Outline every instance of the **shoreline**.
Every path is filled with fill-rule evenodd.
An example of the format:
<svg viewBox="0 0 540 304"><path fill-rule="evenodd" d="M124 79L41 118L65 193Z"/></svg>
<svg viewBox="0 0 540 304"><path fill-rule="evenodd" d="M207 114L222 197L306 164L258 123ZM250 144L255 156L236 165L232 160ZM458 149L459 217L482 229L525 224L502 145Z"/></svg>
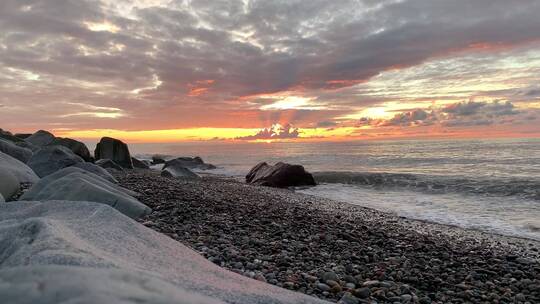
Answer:
<svg viewBox="0 0 540 304"><path fill-rule="evenodd" d="M407 302L434 303L460 299L464 301L507 302L540 301L540 268L539 257L540 243L533 240L511 237L410 219L364 207L280 189L251 186L230 179L207 175L200 182L165 179L149 169L115 174L122 186L141 193L140 200L154 209L153 213L140 220L144 225L184 243L218 265L252 278L331 301L350 296L360 303L381 302Z"/></svg>

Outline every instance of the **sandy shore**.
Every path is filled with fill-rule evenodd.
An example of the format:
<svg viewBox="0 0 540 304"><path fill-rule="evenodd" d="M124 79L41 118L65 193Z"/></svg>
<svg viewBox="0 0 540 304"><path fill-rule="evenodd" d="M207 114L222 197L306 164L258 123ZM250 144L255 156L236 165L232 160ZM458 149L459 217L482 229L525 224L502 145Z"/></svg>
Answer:
<svg viewBox="0 0 540 304"><path fill-rule="evenodd" d="M161 178L158 173L144 169L115 174L122 186L141 193L140 201L154 209L153 213L141 220L143 224L157 231L164 233L196 250L218 265L250 277L289 289L334 301L342 299L342 303L465 303L540 303L540 244L534 241L493 235L475 231L405 219L375 210L305 195L286 190L252 186L222 178L206 177L201 181L186 181Z"/></svg>

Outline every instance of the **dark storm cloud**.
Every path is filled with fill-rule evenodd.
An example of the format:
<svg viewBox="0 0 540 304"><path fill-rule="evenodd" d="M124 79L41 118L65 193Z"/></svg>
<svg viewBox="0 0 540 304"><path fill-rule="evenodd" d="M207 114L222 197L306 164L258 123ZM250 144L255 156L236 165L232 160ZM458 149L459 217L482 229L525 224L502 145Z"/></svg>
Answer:
<svg viewBox="0 0 540 304"><path fill-rule="evenodd" d="M41 124L125 129L185 127L197 125L223 126L242 119L240 113L265 116L246 96L285 91L298 91L315 98L315 102L339 111L376 103L379 97L359 98L357 92L346 88L364 82L386 70L413 66L433 58L465 52L490 51L523 45L540 39L540 1L524 0L517 5L511 1L493 0L459 1L358 1L354 0L332 1L321 0L303 1L153 1L167 5L134 7L132 1L64 0L1 0L0 8L0 67L2 118L7 125L18 126L38 108L44 109L38 120ZM98 107L116 108L122 113L114 121L104 118L96 123L96 115L106 116L107 112ZM70 103L82 103L95 106L94 113L74 108ZM331 121L336 112L329 111L311 122ZM109 31L96 31L91 24L109 24ZM87 112L74 120L72 114Z"/></svg>

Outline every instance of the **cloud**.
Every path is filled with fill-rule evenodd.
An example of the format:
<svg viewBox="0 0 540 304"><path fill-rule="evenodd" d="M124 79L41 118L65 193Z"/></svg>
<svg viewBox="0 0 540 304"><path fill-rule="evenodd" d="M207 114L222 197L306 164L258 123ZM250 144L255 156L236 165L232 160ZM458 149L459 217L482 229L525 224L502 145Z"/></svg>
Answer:
<svg viewBox="0 0 540 304"><path fill-rule="evenodd" d="M3 124L15 128L56 127L138 129L181 128L195 126L268 125L266 121L250 120L253 116L267 116L277 109L298 110L299 115L310 112L311 120L301 123L314 126L321 121L333 121L337 115L389 100L407 101L422 96L433 97L438 80L463 83L462 78L472 79L493 74L495 60L514 55L507 52L535 50L540 37L539 1L521 0L519 6L503 0L449 1L442 0L372 1L345 0L341 1L311 0L266 1L262 0L202 1L52 0L2 0L0 4L0 97ZM455 74L459 67L455 62L432 68L424 67L413 75L401 74L402 79L416 83L421 79L436 80L411 89L400 87L401 81L375 83L384 73L418 66L430 61L471 55L466 61L467 73ZM94 115L73 116L72 102L117 109L122 115L106 115L96 120ZM292 92L296 94L296 103L288 100L269 106L247 96ZM529 76L529 81L515 79L515 89L538 82L538 77ZM539 65L528 60L527 72L536 76ZM443 97L465 99L462 92L449 92ZM41 114L37 120L31 120L37 110ZM468 89L466 94L475 95L474 89ZM404 124L410 119L414 117L401 117ZM525 54L523 60L537 57Z"/></svg>
<svg viewBox="0 0 540 304"><path fill-rule="evenodd" d="M257 133L255 135L242 137L238 137L235 139L242 140L265 140L286 139L291 139L298 138L300 133L299 129L293 127L289 124L283 125L276 124L271 127L262 129Z"/></svg>

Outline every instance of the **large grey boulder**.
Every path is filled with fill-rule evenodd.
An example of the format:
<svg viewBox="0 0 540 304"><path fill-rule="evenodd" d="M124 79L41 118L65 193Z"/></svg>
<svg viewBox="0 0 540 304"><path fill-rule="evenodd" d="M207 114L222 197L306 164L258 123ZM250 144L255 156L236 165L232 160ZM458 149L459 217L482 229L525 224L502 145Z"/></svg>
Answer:
<svg viewBox="0 0 540 304"><path fill-rule="evenodd" d="M120 140L108 137L103 137L97 145L95 151L94 155L96 160L103 159L109 159L113 161L124 168L133 169L133 165L131 157L128 146Z"/></svg>
<svg viewBox="0 0 540 304"><path fill-rule="evenodd" d="M76 167L87 171L97 175L103 178L112 183L113 183L117 184L118 182L108 171L101 167L95 164L87 162L83 162L85 163L78 163L72 166L72 167Z"/></svg>
<svg viewBox="0 0 540 304"><path fill-rule="evenodd" d="M74 172L53 180L42 180L29 189L19 200L22 201L39 201L56 200L83 201L95 202L108 205L116 209L127 216L134 218L138 218L151 212L151 209L126 193L119 190L118 186L101 179L90 173Z"/></svg>
<svg viewBox="0 0 540 304"><path fill-rule="evenodd" d="M69 138L63 138L57 137L50 143L47 145L58 145L63 146L69 149L75 154L82 158L84 161L88 162L92 160L92 158L89 150L85 144L76 140Z"/></svg>
<svg viewBox="0 0 540 304"><path fill-rule="evenodd" d="M10 198L18 192L20 188L20 184L16 176L8 170L7 170L0 168L0 193L1 199L0 201L4 201L4 198L8 199Z"/></svg>
<svg viewBox="0 0 540 304"><path fill-rule="evenodd" d="M195 158L187 157L178 157L178 158L170 160L165 162L165 164L164 168L165 168L172 165L179 166L190 169L208 170L217 168L214 165L205 163L200 157L193 157Z"/></svg>
<svg viewBox="0 0 540 304"><path fill-rule="evenodd" d="M19 304L38 303L42 304L71 303L96 304L100 303L205 304L227 303L244 304L321 304L327 302L247 278L219 267L192 250L167 236L149 229L121 214L108 206L86 202L22 202L0 205L0 248L4 248L0 268L0 297L2 303Z"/></svg>
<svg viewBox="0 0 540 304"><path fill-rule="evenodd" d="M75 164L84 162L83 159L76 155L69 149L65 147L61 146L48 146L42 148L33 154L33 155L28 162L28 166L31 167L38 176L43 177L55 172L61 169L71 166Z"/></svg>
<svg viewBox="0 0 540 304"><path fill-rule="evenodd" d="M107 169L111 169L121 171L125 170L124 169L124 168L113 161L109 159L100 159L95 162L95 164L102 168Z"/></svg>
<svg viewBox="0 0 540 304"><path fill-rule="evenodd" d="M31 157L33 153L32 150L22 147L18 146L14 143L10 141L2 139L0 139L0 152L2 152L11 156L19 160L24 163L27 163L28 161Z"/></svg>
<svg viewBox="0 0 540 304"><path fill-rule="evenodd" d="M200 179L200 176L188 169L178 165L173 164L165 168L161 171L161 176L170 178L174 178L191 179L191 180L196 179Z"/></svg>
<svg viewBox="0 0 540 304"><path fill-rule="evenodd" d="M300 165L292 165L280 162L272 166L271 166L264 162L262 162L252 168L246 177L246 182L252 184L272 187L283 188L298 186L314 186L316 183L312 175L304 169L304 167Z"/></svg>
<svg viewBox="0 0 540 304"><path fill-rule="evenodd" d="M0 170L6 170L12 173L17 179L21 183L35 183L40 179L31 168L25 164L9 155L8 155L0 151Z"/></svg>
<svg viewBox="0 0 540 304"><path fill-rule="evenodd" d="M33 200L33 197L37 195L47 186L54 181L69 175L73 173L79 173L84 175L84 179L98 186L101 186L107 188L113 188L130 196L139 196L139 194L135 192L110 182L102 177L91 172L75 166L71 166L60 170L43 178L29 189L25 193L22 197L26 200Z"/></svg>
<svg viewBox="0 0 540 304"><path fill-rule="evenodd" d="M50 144L55 138L55 136L51 133L47 131L41 130L39 130L24 140L36 146L42 147Z"/></svg>

